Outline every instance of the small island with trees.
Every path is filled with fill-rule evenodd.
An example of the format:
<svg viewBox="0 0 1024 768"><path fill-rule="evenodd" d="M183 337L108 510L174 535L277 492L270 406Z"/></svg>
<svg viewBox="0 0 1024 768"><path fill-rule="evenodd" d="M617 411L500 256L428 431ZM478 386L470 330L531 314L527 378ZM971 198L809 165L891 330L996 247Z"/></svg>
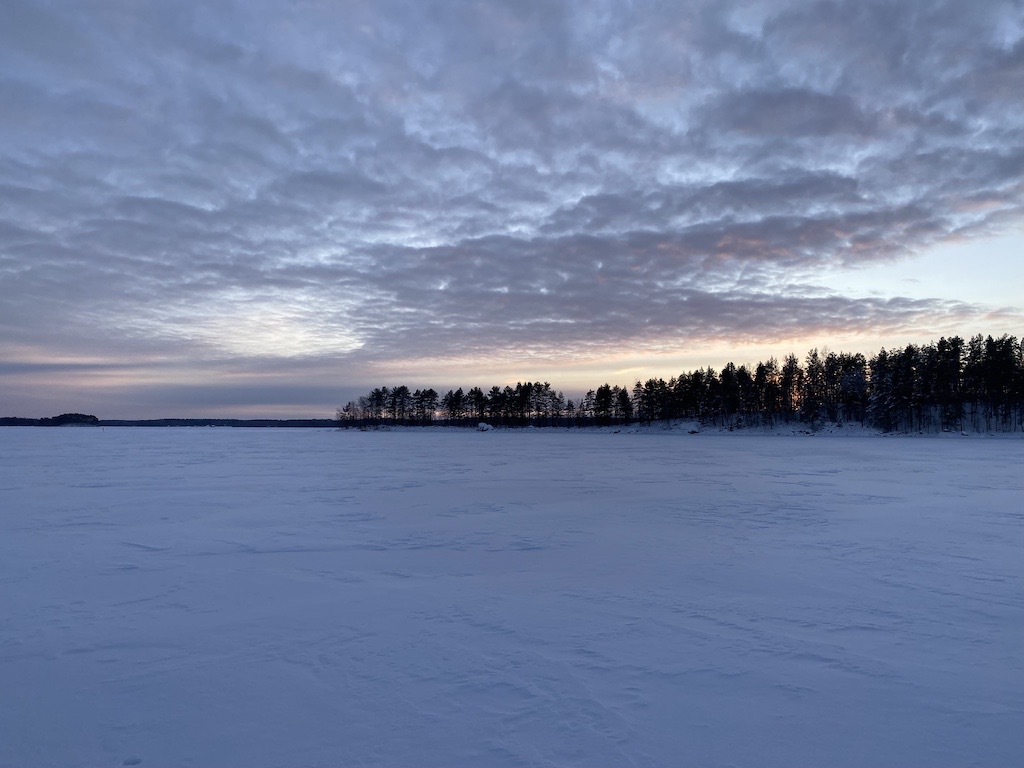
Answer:
<svg viewBox="0 0 1024 768"><path fill-rule="evenodd" d="M0 417L0 426L100 426L100 421L97 416L78 413L65 413L58 416L45 418Z"/></svg>

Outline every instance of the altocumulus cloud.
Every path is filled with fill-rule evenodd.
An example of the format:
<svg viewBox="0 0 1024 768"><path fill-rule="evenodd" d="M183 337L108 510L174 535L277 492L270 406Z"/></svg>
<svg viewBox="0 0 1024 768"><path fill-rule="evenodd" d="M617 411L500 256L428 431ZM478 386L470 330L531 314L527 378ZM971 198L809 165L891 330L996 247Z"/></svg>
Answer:
<svg viewBox="0 0 1024 768"><path fill-rule="evenodd" d="M877 333L968 326L988 309L948 300L853 297L814 287L819 270L891 260L949 239L996 233L1020 222L1024 200L1024 9L1019 2L607 2L176 2L46 4L8 0L0 33L0 339L12 364L65 363L161 368L176 360L242 375L285 358L321 371L328 360L342 361L351 379L367 378L381 361L429 359L553 359L570 350L591 358L626 348L657 353L694 339L774 342L855 328Z"/></svg>

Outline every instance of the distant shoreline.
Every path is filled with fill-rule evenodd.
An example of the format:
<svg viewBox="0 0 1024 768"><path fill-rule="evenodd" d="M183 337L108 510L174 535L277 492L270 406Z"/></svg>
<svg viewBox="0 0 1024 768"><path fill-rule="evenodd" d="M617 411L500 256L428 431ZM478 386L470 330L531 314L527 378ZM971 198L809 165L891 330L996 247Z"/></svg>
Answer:
<svg viewBox="0 0 1024 768"><path fill-rule="evenodd" d="M15 417L1 417L0 426L67 427L249 427L325 428L338 427L338 422L334 419L228 419L206 418L176 418L133 420L98 420L87 422L57 422L53 419L38 419Z"/></svg>

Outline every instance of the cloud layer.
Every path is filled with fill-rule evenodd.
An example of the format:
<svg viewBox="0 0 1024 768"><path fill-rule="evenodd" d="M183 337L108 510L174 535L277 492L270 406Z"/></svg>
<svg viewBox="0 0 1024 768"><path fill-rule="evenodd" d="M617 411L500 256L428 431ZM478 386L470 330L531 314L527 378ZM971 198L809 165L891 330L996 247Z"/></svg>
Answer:
<svg viewBox="0 0 1024 768"><path fill-rule="evenodd" d="M1018 2L637 2L365 2L83 3L54 7L27 0L9 0L0 30L0 342L12 364L68 363L225 365L246 373L252 361L340 361L355 379L387 361L563 359L567 351L592 359L622 348L656 353L698 340L779 341L851 330L886 333L959 326L970 332L988 309L946 299L847 297L814 285L822 269L849 268L904 256L948 239L1002 232L1024 220L1024 9Z"/></svg>

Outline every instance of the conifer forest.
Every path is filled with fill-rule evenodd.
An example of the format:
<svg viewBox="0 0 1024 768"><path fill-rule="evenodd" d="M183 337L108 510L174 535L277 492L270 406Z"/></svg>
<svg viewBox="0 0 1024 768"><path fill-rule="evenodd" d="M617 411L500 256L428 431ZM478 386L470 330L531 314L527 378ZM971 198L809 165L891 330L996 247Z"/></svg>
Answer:
<svg viewBox="0 0 1024 768"><path fill-rule="evenodd" d="M1021 340L1008 335L997 338L975 335L968 340L955 336L932 343L880 351L869 358L862 354L812 350L801 360L791 354L780 361L772 357L751 367L729 363L719 372L707 366L672 377L637 381L631 386L605 383L577 398L567 398L546 382L522 382L515 385L460 388L441 393L432 388L411 389L405 385L379 387L338 409L337 421L344 426L360 427L449 425L536 426L572 427L625 425L680 420L733 429L800 424L813 431L827 424L855 424L888 432L1011 432L1024 430L1024 353Z"/></svg>

